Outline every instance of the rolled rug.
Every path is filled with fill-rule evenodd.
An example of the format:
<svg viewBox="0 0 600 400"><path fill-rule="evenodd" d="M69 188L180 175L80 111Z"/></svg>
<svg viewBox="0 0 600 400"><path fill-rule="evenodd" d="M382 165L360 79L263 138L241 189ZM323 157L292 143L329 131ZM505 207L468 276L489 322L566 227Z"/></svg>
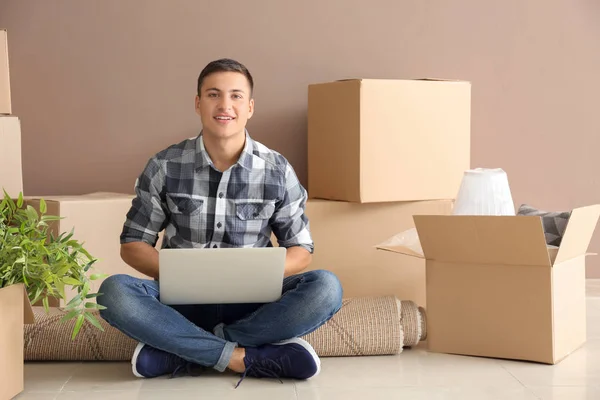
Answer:
<svg viewBox="0 0 600 400"><path fill-rule="evenodd" d="M414 346L426 336L425 312L412 301L401 301L392 296L344 299L341 310L320 328L302 337L314 347L320 357L343 356L386 355L401 353L404 347ZM71 340L71 333L75 322L72 320L65 323L59 322L66 313L58 308L51 308L48 314L40 307L34 307L35 324L25 325L24 342L24 361L125 361L131 359L137 342L115 329L97 315L104 332L85 324L75 340Z"/></svg>

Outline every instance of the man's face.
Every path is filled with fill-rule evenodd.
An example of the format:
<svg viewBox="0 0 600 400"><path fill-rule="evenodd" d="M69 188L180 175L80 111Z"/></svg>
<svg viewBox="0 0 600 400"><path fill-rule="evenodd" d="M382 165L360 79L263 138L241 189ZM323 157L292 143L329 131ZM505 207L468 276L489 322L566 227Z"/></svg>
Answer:
<svg viewBox="0 0 600 400"><path fill-rule="evenodd" d="M236 72L217 72L207 76L202 83L200 95L196 97L196 112L200 115L203 127L204 134L223 139L229 138L245 131L247 120L251 118L254 110L254 101L251 97L249 82L243 74Z"/></svg>

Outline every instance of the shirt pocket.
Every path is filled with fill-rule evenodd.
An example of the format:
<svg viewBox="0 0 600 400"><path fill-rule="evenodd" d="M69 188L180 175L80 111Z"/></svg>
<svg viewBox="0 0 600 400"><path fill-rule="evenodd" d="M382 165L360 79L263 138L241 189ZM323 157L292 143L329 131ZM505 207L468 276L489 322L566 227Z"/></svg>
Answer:
<svg viewBox="0 0 600 400"><path fill-rule="evenodd" d="M205 243L205 236L207 220L207 208L206 199L193 198L171 194L166 195L168 207L171 213L170 223L175 229L179 237L185 241L196 243Z"/></svg>
<svg viewBox="0 0 600 400"><path fill-rule="evenodd" d="M269 224L270 219L275 212L275 201L255 202L249 202L245 201L236 203L234 223L235 239L237 245L244 246L253 246L265 237L270 237Z"/></svg>
<svg viewBox="0 0 600 400"><path fill-rule="evenodd" d="M244 221L253 220L263 220L271 218L275 211L275 202L240 202L236 204L236 216L240 219Z"/></svg>
<svg viewBox="0 0 600 400"><path fill-rule="evenodd" d="M173 195L168 194L166 197L169 208L172 214L181 214L189 216L195 215L201 213L204 207L205 199L199 199L181 196Z"/></svg>

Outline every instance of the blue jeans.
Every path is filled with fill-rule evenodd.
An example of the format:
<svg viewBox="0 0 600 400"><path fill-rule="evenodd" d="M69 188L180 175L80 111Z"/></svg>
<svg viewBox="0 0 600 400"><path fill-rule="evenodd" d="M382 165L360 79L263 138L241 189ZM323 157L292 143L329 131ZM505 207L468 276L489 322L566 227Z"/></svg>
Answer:
<svg viewBox="0 0 600 400"><path fill-rule="evenodd" d="M233 304L168 306L159 302L159 281L134 278L128 275L112 275L102 283L99 292L104 294L97 298L98 304L108 307L99 313L108 323L133 339L153 347L176 355L190 362L224 371L229 363L235 347L252 347L302 336L315 330L326 322L342 307L342 287L336 276L329 271L315 270L288 277L283 280L283 294L280 300L265 304Z"/></svg>

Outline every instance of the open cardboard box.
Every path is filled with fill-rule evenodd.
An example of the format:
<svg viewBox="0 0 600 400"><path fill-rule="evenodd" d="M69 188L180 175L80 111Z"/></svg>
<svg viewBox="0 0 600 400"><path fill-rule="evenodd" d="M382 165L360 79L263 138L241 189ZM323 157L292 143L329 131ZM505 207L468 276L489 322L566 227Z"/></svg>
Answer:
<svg viewBox="0 0 600 400"><path fill-rule="evenodd" d="M586 343L585 255L600 215L600 204L573 209L559 249L550 248L546 245L541 216L498 216L414 215L414 220L424 255L400 246L377 246L378 249L426 259L426 289L429 350L435 352L531 361L551 364L555 364Z"/></svg>
<svg viewBox="0 0 600 400"><path fill-rule="evenodd" d="M15 284L0 289L0 376L2 376L2 383L0 386L0 399L10 399L24 390L24 324L30 324L34 323L34 314L23 284Z"/></svg>

